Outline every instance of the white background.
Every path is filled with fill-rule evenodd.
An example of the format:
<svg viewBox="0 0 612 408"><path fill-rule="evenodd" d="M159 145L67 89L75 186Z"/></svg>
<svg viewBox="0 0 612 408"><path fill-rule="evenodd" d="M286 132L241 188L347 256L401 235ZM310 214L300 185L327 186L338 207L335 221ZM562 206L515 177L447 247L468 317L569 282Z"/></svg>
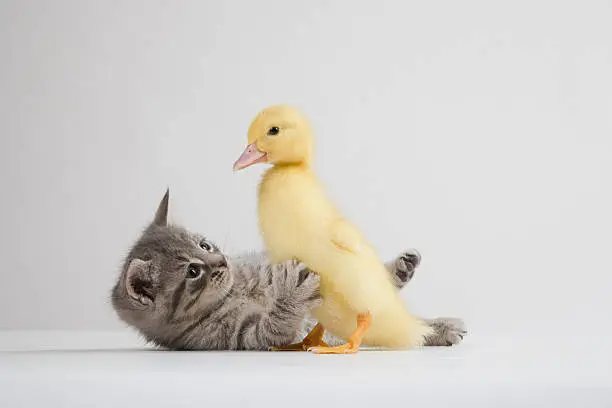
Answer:
<svg viewBox="0 0 612 408"><path fill-rule="evenodd" d="M4 1L0 2L0 260L0 328L122 329L107 300L125 251L149 221L167 185L171 188L172 219L210 236L230 252L261 248L255 217L255 187L264 165L233 174L231 166L246 144L246 130L255 113L269 104L296 104L311 118L318 136L316 167L335 202L366 234L386 260L408 246L418 248L424 260L404 297L412 309L423 316L453 315L464 318L472 333L488 331L518 333L599 333L609 329L612 231L612 4L605 1L430 1L426 2L146 1Z"/></svg>

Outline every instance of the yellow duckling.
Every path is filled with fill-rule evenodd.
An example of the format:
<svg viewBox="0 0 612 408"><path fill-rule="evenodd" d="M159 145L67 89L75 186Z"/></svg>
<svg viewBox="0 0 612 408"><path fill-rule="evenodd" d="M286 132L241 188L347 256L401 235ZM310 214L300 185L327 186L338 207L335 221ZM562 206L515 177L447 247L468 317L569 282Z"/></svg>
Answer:
<svg viewBox="0 0 612 408"><path fill-rule="evenodd" d="M277 263L292 259L298 260L320 275L320 287L323 303L311 313L320 322L300 343L281 347L276 350L308 350L316 353L335 354L356 353L361 343L371 346L394 348L408 348L422 345L425 336L431 334L430 327L407 311L382 262L357 228L347 222L328 199L311 166L313 147L313 137L309 123L298 110L287 106L272 106L259 113L253 121L248 131L248 146L233 166L235 171L257 163L268 163L273 165L264 175L258 190L258 212L259 226L270 261ZM345 345L330 348L321 340L325 329L348 341Z"/></svg>

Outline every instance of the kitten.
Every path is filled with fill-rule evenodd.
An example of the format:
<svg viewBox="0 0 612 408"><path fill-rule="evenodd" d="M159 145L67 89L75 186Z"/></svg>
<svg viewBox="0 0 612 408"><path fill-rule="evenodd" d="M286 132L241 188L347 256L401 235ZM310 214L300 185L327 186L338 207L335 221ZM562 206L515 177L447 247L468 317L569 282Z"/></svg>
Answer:
<svg viewBox="0 0 612 408"><path fill-rule="evenodd" d="M120 275L111 293L111 302L119 318L142 334L146 340L158 346L178 350L266 350L270 347L299 342L316 323L309 315L309 311L320 303L318 276L310 271L302 264L292 261L271 265L264 254L249 254L241 257L229 258L211 241L182 227L167 224L169 196L168 190L159 205L153 221L145 230L127 255ZM427 339L426 345L452 345L460 342L466 332L462 320L441 318L428 321L436 331ZM412 278L420 260L419 253L410 249L387 265L391 278L399 290ZM342 340L327 333L324 339L329 345L342 344Z"/></svg>

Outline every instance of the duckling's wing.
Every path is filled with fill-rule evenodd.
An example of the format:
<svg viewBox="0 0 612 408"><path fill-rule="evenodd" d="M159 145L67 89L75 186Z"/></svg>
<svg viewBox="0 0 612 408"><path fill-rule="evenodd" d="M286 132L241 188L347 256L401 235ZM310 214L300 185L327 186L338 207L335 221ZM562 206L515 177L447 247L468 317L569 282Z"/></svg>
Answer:
<svg viewBox="0 0 612 408"><path fill-rule="evenodd" d="M331 240L334 245L341 250L355 254L359 253L362 245L361 235L351 224L342 219L337 219L332 223Z"/></svg>

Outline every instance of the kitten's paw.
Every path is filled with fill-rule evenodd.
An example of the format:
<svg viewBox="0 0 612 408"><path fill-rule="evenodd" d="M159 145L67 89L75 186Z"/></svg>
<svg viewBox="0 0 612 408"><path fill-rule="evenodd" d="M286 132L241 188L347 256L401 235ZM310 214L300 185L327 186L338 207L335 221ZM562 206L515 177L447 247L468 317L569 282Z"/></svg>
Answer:
<svg viewBox="0 0 612 408"><path fill-rule="evenodd" d="M437 318L435 319L427 320L427 323L434 329L434 333L426 338L425 346L450 346L458 344L462 341L467 332L464 322L458 318Z"/></svg>
<svg viewBox="0 0 612 408"><path fill-rule="evenodd" d="M406 264L406 265L410 266L414 269L419 266L420 263L422 258L420 253L415 249L414 248L410 248L405 251L399 256L400 260Z"/></svg>
<svg viewBox="0 0 612 408"><path fill-rule="evenodd" d="M419 265L421 261L421 256L419 252L415 249L408 249L400 254L395 261L395 271L394 275L396 286L402 287L412 279L414 275L416 269Z"/></svg>
<svg viewBox="0 0 612 408"><path fill-rule="evenodd" d="M319 289L320 281L319 276L304 266L300 265L296 286L294 290L295 298L303 302L307 310L310 310L320 305L322 301Z"/></svg>

